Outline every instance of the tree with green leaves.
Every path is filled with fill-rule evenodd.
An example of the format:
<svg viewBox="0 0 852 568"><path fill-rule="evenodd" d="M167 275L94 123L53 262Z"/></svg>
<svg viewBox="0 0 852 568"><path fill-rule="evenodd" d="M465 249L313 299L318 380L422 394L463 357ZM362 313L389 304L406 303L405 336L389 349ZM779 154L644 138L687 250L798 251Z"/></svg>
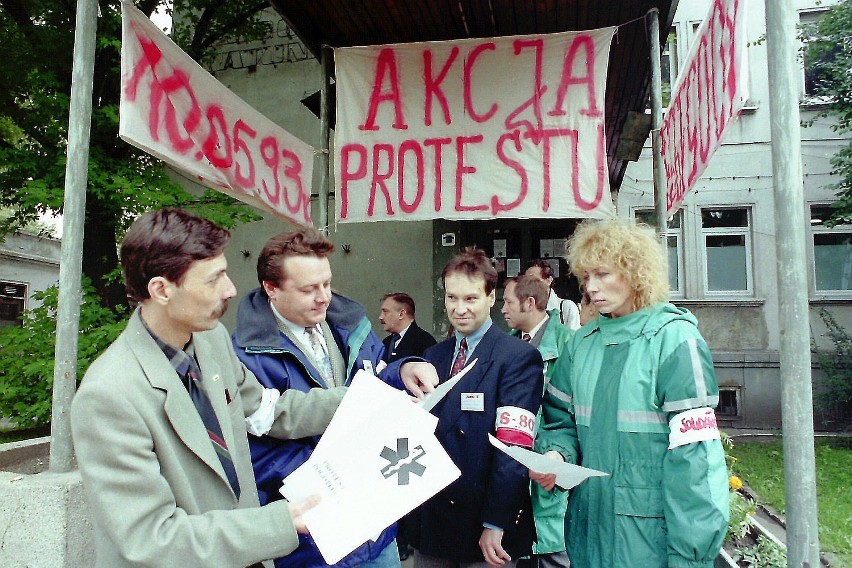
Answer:
<svg viewBox="0 0 852 568"><path fill-rule="evenodd" d="M190 194L169 178L162 162L122 141L118 135L120 79L121 0L98 0L97 44L95 58L91 136L83 247L84 294L81 300L78 375L117 337L129 313L124 287L118 275L117 245L132 219L145 210L167 206L187 208L226 227L261 217L247 207L220 193L209 189L200 195ZM76 0L0 0L0 40L5 49L0 62L0 213L0 237L31 225L42 213L62 213L68 131ZM38 295L44 305L26 313L21 327L0 327L0 417L12 418L20 427L40 425L50 418L56 308L56 289ZM190 56L203 63L217 43L239 37L244 41L259 39L267 32L258 14L269 6L265 0L180 0L181 16L173 30L173 38ZM158 7L171 11L171 0L136 0L135 5L149 17Z"/></svg>
<svg viewBox="0 0 852 568"><path fill-rule="evenodd" d="M0 207L11 207L16 212L0 223L0 235L19 229L45 212L62 212L76 6L75 0L0 0L0 39L5 49L0 64ZM161 162L118 138L118 113L120 80L121 1L99 0L98 37L95 58L92 123L82 266L84 274L90 278L104 306L112 308L126 303L123 286L117 277L117 244L130 220L145 210L166 206L186 207L225 226L258 218L254 212L222 194L208 189L201 196L189 194L169 178ZM183 0L180 4L183 16L175 27L173 37L192 58L201 61L211 54L216 43L237 36L248 40L262 37L265 30L258 14L270 5L262 0ZM165 0L136 0L136 6L149 17L157 7L171 9Z"/></svg>
<svg viewBox="0 0 852 568"><path fill-rule="evenodd" d="M836 118L834 130L841 134L848 134L852 129L852 0L843 0L830 8L818 22L803 29L806 45L804 55L806 63L806 80L812 95L828 102L827 106L816 115ZM831 224L852 224L852 139L831 158L832 173L841 179L830 187L837 192L838 199L833 205Z"/></svg>

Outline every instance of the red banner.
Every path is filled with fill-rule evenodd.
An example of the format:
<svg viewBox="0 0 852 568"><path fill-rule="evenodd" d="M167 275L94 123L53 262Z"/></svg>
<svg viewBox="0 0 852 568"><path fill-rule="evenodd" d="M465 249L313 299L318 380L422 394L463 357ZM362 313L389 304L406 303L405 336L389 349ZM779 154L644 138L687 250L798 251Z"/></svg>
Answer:
<svg viewBox="0 0 852 568"><path fill-rule="evenodd" d="M670 215L677 210L685 196L706 168L713 154L720 145L722 136L728 124L739 115L748 98L748 73L746 51L745 0L714 0L708 15L702 23L673 91L672 98L661 129L662 152L667 180L667 211Z"/></svg>
<svg viewBox="0 0 852 568"><path fill-rule="evenodd" d="M220 83L180 49L141 12L127 2L122 2L123 22L121 64L120 136L128 142L191 175L201 183L299 225L311 226L310 199L314 149L275 124L251 107Z"/></svg>

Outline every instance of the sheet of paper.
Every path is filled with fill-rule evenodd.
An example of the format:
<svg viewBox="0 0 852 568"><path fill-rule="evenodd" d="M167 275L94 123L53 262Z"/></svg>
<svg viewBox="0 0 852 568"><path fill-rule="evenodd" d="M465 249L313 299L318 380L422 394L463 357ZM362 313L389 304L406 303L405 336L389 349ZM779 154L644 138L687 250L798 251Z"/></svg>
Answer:
<svg viewBox="0 0 852 568"><path fill-rule="evenodd" d="M356 548L458 478L460 473L434 435L438 419L413 403L408 396L385 384L369 373L357 373L338 410L309 460L284 480L281 492L290 501L298 501L314 494L321 495L322 501L304 515L305 522L327 563L335 564Z"/></svg>
<svg viewBox="0 0 852 568"><path fill-rule="evenodd" d="M424 410L429 411L446 396L449 391L457 384L459 380L465 376L470 369L474 366L478 359L474 358L463 368L455 375L440 385L434 390L417 403Z"/></svg>
<svg viewBox="0 0 852 568"><path fill-rule="evenodd" d="M541 473L556 473L556 483L564 489L571 489L589 477L608 476L608 473L575 465L552 459L532 451L515 446L508 446L489 433L489 441L496 447L529 469Z"/></svg>

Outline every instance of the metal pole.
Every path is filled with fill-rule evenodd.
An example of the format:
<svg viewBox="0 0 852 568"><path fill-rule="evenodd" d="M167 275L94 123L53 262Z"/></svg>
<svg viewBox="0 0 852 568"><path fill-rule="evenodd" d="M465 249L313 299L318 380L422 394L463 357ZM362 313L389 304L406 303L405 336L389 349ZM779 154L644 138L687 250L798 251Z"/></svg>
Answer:
<svg viewBox="0 0 852 568"><path fill-rule="evenodd" d="M652 165L653 169L655 214L655 222L660 240L666 246L666 231L667 227L666 216L666 179L663 160L661 154L662 100L661 75L661 61L659 13L658 8L653 8L646 13L646 18L649 22L651 77L650 93L651 115Z"/></svg>
<svg viewBox="0 0 852 568"><path fill-rule="evenodd" d="M765 0L768 62L769 99L774 189L778 288L779 292L780 356L784 465L787 514L787 567L816 567L820 564L815 469L811 369L805 229L800 129L799 94L796 30L796 11L793 0Z"/></svg>
<svg viewBox="0 0 852 568"><path fill-rule="evenodd" d="M60 473L70 471L73 466L73 447L69 417L70 404L76 390L77 359L81 290L83 233L89 153L97 13L97 0L78 0L77 6L72 78L63 218L63 235L61 248L56 342L52 410L49 471Z"/></svg>
<svg viewBox="0 0 852 568"><path fill-rule="evenodd" d="M329 222L328 218L330 153L329 147L330 131L330 57L331 48L322 45L320 56L323 79L320 98L320 117L321 139L319 196L318 226L325 234L329 234Z"/></svg>

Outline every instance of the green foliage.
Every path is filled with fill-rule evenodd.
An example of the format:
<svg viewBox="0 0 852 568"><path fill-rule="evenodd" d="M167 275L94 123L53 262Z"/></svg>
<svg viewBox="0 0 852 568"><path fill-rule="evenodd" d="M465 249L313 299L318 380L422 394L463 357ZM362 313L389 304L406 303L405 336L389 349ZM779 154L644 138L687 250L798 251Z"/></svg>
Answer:
<svg viewBox="0 0 852 568"><path fill-rule="evenodd" d="M786 550L776 542L762 535L757 538L756 544L738 551L734 558L738 562L742 561L747 566L754 568L786 568L787 564Z"/></svg>
<svg viewBox="0 0 852 568"><path fill-rule="evenodd" d="M839 325L827 309L823 308L818 312L827 329L827 335L833 346L833 350L824 350L817 348L814 340L814 350L818 364L825 375L825 379L820 383L821 389L814 397L815 405L824 417L823 421L825 426L829 426L833 429L843 429L852 425L852 339L843 327Z"/></svg>
<svg viewBox="0 0 852 568"><path fill-rule="evenodd" d="M749 515L754 515L756 508L755 503L750 499L737 491L730 490L730 517L729 526L726 535L726 540L736 543L743 540L751 530L752 522Z"/></svg>
<svg viewBox="0 0 852 568"><path fill-rule="evenodd" d="M21 428L30 428L50 421L55 350L56 318L58 291L55 286L34 294L33 298L44 303L40 307L25 312L22 326L11 326L0 328L0 416L9 418ZM85 281L80 312L78 364L78 381L92 362L119 334L125 326L127 318L122 309L116 312L100 306L98 297L90 283Z"/></svg>
<svg viewBox="0 0 852 568"><path fill-rule="evenodd" d="M809 82L812 86L813 95L830 103L816 116L829 116L838 120L833 129L842 134L852 131L852 38L852 0L844 0L829 8L823 18L815 26L806 26L802 31L807 42L804 54ZM843 224L852 223L852 140L831 159L832 173L841 180L829 187L836 191L838 199L833 205L832 224Z"/></svg>
<svg viewBox="0 0 852 568"><path fill-rule="evenodd" d="M831 553L836 556L838 566L852 566L852 494L849 490L849 473L852 469L852 440L844 438L825 439L819 438L815 443L816 477L818 504L820 546L822 551ZM735 460L734 471L742 477L759 497L760 503L784 514L786 508L784 478L783 448L780 440L771 442L739 443L731 452Z"/></svg>
<svg viewBox="0 0 852 568"><path fill-rule="evenodd" d="M14 212L0 221L0 235L20 229L47 212L61 213L63 205L75 19L75 3L50 0L29 0L25 2L0 2L0 40L4 46L4 56L0 61L0 205ZM104 306L123 304L125 295L118 284L107 285L106 277L118 264L116 246L131 220L143 211L168 206L188 208L225 226L260 218L249 208L218 192L207 190L201 195L190 194L169 178L161 162L118 138L118 108L120 89L120 47L121 19L120 0L99 1L93 92L93 100L83 252L83 273L91 278ZM237 36L249 41L269 32L259 23L258 14L269 5L261 0L185 0L180 4L187 14L176 28L175 40L196 60L209 52L217 42ZM149 15L166 0L135 0L135 6Z"/></svg>
<svg viewBox="0 0 852 568"><path fill-rule="evenodd" d="M726 541L736 543L742 540L750 531L752 524L750 516L755 513L756 505L752 500L736 490L742 485L740 479L736 478L740 485L731 487L729 496L730 504L730 516L729 525L726 534ZM737 459L731 454L734 447L733 438L721 431L721 438L725 454L726 463L730 479L734 480L734 465Z"/></svg>

